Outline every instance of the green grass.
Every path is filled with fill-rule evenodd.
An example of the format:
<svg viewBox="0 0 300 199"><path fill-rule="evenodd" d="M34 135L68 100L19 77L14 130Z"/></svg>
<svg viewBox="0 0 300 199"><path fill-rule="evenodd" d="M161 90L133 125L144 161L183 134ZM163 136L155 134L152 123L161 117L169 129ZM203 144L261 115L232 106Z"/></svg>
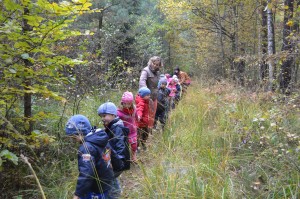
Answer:
<svg viewBox="0 0 300 199"><path fill-rule="evenodd" d="M164 132L154 132L150 138L148 150L138 155L141 160L138 166L133 166L131 170L123 173L121 179L123 183L124 198L156 198L160 199L195 198L288 198L295 199L300 197L300 171L299 108L293 99L284 101L277 100L281 97L274 94L271 98L262 93L252 94L226 83L205 87L194 81L194 85L189 88L188 93L171 114ZM66 121L73 113L72 104L68 103L64 113L62 104L54 103L42 104L38 103L35 112L43 111L51 112L51 117L46 118L40 123L49 134L55 136L56 140L38 150L37 155L41 161L33 164L41 183L47 198L71 198L75 188L78 173L76 154L77 146L64 139L64 125ZM82 101L78 113L86 115L93 125L102 126L96 108L109 99L118 105L122 92L117 91L109 94L109 97L90 96ZM21 191L15 195L27 193L39 196L38 191L33 188ZM57 124L61 116L61 125Z"/></svg>
<svg viewBox="0 0 300 199"><path fill-rule="evenodd" d="M299 153L296 152L299 145L299 138L295 138L294 145L288 142L285 130L292 130L296 133L296 112L285 113L284 103L275 103L262 97L252 98L249 93L235 88L230 85L214 86L209 89L205 89L195 83L189 90L188 94L171 114L165 132L154 135L150 142L150 149L139 157L145 161L140 166L142 177L136 179L142 186L135 190L125 190L126 198L244 198L299 198L299 172L296 167L291 161L299 165ZM284 153L285 146L289 146L290 153ZM277 154L273 152L282 147ZM223 91L216 93L216 89Z"/></svg>

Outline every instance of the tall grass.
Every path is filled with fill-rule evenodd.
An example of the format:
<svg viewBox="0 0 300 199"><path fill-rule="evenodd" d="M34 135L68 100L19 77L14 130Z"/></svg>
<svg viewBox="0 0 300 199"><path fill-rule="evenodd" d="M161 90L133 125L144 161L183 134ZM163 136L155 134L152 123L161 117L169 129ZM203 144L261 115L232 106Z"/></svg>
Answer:
<svg viewBox="0 0 300 199"><path fill-rule="evenodd" d="M141 161L137 166L133 166L131 170L122 174L124 198L227 198L299 198L300 188L299 124L300 112L295 100L280 101L280 96L266 94L250 93L226 83L205 87L196 82L188 90L188 94L182 99L176 108L170 113L167 125L164 132L155 132L150 137L148 150L139 154ZM55 135L56 139L47 150L38 155L43 159L48 158L43 166L38 167L36 171L47 198L58 198L62 199L71 198L75 189L76 181L78 175L76 154L78 146L64 139L64 131L63 126L55 127L56 123L50 118L46 118L44 124L50 135ZM91 96L84 99L81 104L79 113L87 116L93 125L102 126L96 110L101 104L109 99L118 105L122 92L113 92L108 97ZM62 113L62 104L47 104L57 122ZM73 114L72 105L68 105L63 115L61 124L65 124L67 118ZM129 186L129 180L134 181L133 186Z"/></svg>
<svg viewBox="0 0 300 199"><path fill-rule="evenodd" d="M264 95L260 96L234 87L229 84L216 85L209 88L203 88L199 84L195 84L189 88L188 93L174 110L170 114L167 127L163 133L155 133L151 138L149 151L140 155L144 162L140 166L142 173L142 177L136 179L142 186L136 190L125 190L127 198L253 198L299 198L299 172L294 164L299 164L297 144L300 138L294 135L292 142L288 141L285 130L295 130L297 125L295 121L298 113L285 113L285 103L277 103L274 96L269 97ZM284 153L284 146L289 146L290 153ZM274 154L278 148L282 150Z"/></svg>

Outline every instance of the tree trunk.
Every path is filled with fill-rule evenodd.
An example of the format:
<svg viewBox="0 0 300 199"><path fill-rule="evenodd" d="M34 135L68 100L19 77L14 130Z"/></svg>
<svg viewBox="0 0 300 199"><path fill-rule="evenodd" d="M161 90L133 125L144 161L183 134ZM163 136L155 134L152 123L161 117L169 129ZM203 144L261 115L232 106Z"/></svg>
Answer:
<svg viewBox="0 0 300 199"><path fill-rule="evenodd" d="M234 31L231 38L232 48L232 60L233 60L231 64L232 64L232 76L234 81L238 81L239 79L239 72L238 67L236 61L236 59L240 59L238 57L238 7L237 5L233 5L232 10L233 8L233 31ZM233 1L232 3L234 3Z"/></svg>
<svg viewBox="0 0 300 199"><path fill-rule="evenodd" d="M293 46L289 38L287 37L291 34L292 28L288 23L293 17L293 8L294 0L285 0L284 3L284 7L287 7L284 12L283 31L283 38L282 51L284 51L288 53L286 58L283 62L281 66L280 75L280 88L282 92L287 94L289 93L289 89L288 88L291 80L292 66L292 65L294 61L293 56L289 53L291 53L293 49Z"/></svg>
<svg viewBox="0 0 300 199"><path fill-rule="evenodd" d="M225 67L224 69L225 63L225 57L224 44L223 40L222 27L222 23L220 14L219 5L219 1L217 0L217 9L219 24L219 37L220 39L221 53L222 58L221 63L221 69L220 73L221 77L225 77Z"/></svg>
<svg viewBox="0 0 300 199"><path fill-rule="evenodd" d="M268 51L269 59L268 57L269 73L269 85L268 90L271 91L273 90L274 72L274 58L271 56L273 56L275 52L274 51L275 46L274 33L273 15L272 8L269 7L271 6L267 6L267 18L268 36ZM271 0L268 0L268 4L271 4Z"/></svg>
<svg viewBox="0 0 300 199"><path fill-rule="evenodd" d="M298 55L295 55L294 60L294 75L293 73L294 77L294 81L296 85L297 82L298 73L299 67L299 57L296 56ZM294 17L295 21L293 29L298 36L299 34L299 28L300 16L299 12L295 11L295 15ZM296 0L296 11L300 6L300 0ZM295 51L299 52L299 46L298 48L296 44L294 44L295 48Z"/></svg>
<svg viewBox="0 0 300 199"><path fill-rule="evenodd" d="M267 53L268 45L268 36L267 19L267 15L265 11L263 9L267 6L267 2L265 1L262 2L263 7L261 11L261 24L260 40L260 49L261 57L259 53L260 60L259 62L260 70L260 80L262 85L264 86L266 81L268 77L268 66L266 62Z"/></svg>
<svg viewBox="0 0 300 199"><path fill-rule="evenodd" d="M25 89L24 96L24 114L25 132L26 134L30 134L32 132L33 128L32 113L32 95L30 92L26 92L26 90L30 90L30 87L32 83L31 80L31 78L27 78L25 75L24 80L24 91ZM32 31L32 27L28 24L26 19L23 19L23 23L22 28L23 33L25 34L30 31ZM30 62L28 59L24 59L25 69L28 68L30 68L32 64ZM24 8L24 15L29 15L29 10L28 8Z"/></svg>

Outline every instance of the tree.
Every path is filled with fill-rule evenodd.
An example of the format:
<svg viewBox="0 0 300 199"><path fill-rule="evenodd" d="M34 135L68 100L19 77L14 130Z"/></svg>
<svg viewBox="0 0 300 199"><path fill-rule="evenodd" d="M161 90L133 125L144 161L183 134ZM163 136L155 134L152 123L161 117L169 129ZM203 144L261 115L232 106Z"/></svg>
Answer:
<svg viewBox="0 0 300 199"><path fill-rule="evenodd" d="M272 4L272 0L268 0L267 11L267 18L268 36L268 52L269 58L268 56L269 74L269 88L268 86L269 91L273 90L274 78L274 67L275 69L274 60L272 56L276 53L275 52L274 28L273 19Z"/></svg>
<svg viewBox="0 0 300 199"><path fill-rule="evenodd" d="M265 8L266 8L267 4L268 3L264 0L262 1L262 5L260 10L261 22L260 37L260 43L259 43L261 51L257 52L259 53L259 65L260 71L259 69L260 79L261 83L264 84L264 83L268 78L268 66L266 62L268 42L267 40L268 36L267 21L267 16Z"/></svg>
<svg viewBox="0 0 300 199"><path fill-rule="evenodd" d="M289 93L289 89L288 88L291 80L292 72L292 65L294 61L294 59L292 53L294 46L294 44L289 37L292 32L293 27L292 25L293 23L292 18L293 20L294 0L285 0L284 3L284 10L283 30L283 34L282 51L287 54L286 55L281 65L280 76L280 89L281 89L283 93Z"/></svg>
<svg viewBox="0 0 300 199"><path fill-rule="evenodd" d="M39 141L34 135L41 134L36 128L35 122L42 119L46 114L34 112L32 107L34 103L33 98L50 98L63 101L65 99L57 94L59 84L66 80L63 76L61 72L64 66L73 66L83 62L76 58L72 59L56 53L54 46L58 42L63 41L67 38L80 35L81 33L77 31L67 29L68 25L74 21L77 15L89 12L90 2L85 0L69 1L71 2L64 1L59 4L45 0L33 1L29 0L25 1L18 1L4 0L1 6L0 27L1 34L0 37L1 42L0 46L0 88L1 92L0 103L0 112L4 117L0 118L1 126L1 135L8 138L0 141L3 148L17 150L20 146L14 146L12 143L17 140L27 143L28 140L33 140L32 145L36 146ZM8 126L6 121L13 125ZM23 111L25 116L21 116Z"/></svg>

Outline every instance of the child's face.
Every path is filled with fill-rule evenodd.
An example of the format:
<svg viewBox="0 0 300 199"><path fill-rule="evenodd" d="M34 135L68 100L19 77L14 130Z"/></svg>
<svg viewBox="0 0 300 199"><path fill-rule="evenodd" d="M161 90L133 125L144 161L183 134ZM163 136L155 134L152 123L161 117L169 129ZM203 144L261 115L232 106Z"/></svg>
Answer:
<svg viewBox="0 0 300 199"><path fill-rule="evenodd" d="M131 108L132 104L133 103L128 102L130 103L126 102L127 103L123 102L122 103L123 108Z"/></svg>
<svg viewBox="0 0 300 199"><path fill-rule="evenodd" d="M116 116L111 114L100 114L100 116L102 120L102 122L104 126L108 126L108 125L112 120L116 118Z"/></svg>
<svg viewBox="0 0 300 199"><path fill-rule="evenodd" d="M143 97L143 99L148 100L150 99L150 95L147 95Z"/></svg>
<svg viewBox="0 0 300 199"><path fill-rule="evenodd" d="M160 87L164 89L165 87L166 89L166 84L161 84Z"/></svg>
<svg viewBox="0 0 300 199"><path fill-rule="evenodd" d="M70 138L74 141L80 143L82 143L84 138L82 134L76 134L68 136Z"/></svg>

